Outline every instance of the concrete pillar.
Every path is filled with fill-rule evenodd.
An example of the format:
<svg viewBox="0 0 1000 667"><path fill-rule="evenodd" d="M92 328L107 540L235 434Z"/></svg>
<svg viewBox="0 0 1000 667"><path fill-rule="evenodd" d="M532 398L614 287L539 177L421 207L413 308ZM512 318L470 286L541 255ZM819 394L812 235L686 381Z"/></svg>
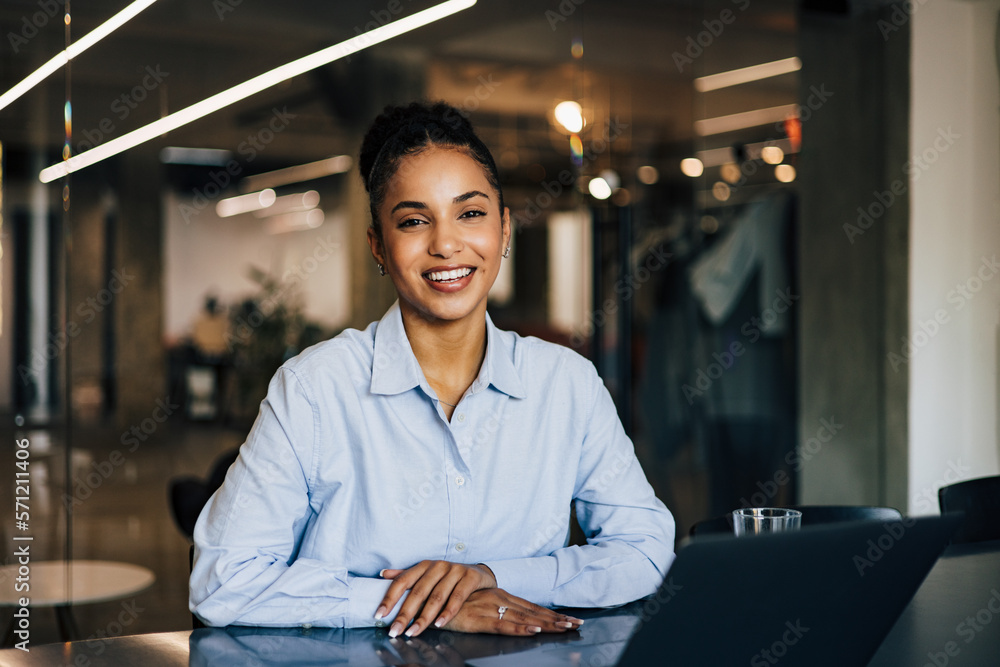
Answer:
<svg viewBox="0 0 1000 667"><path fill-rule="evenodd" d="M109 398L105 393L104 373L106 324L119 296L117 283L110 273L111 258L107 257L106 222L110 197L106 191L107 165L101 164L71 176L71 208L69 218L72 240L67 269L70 273L66 297L68 305L66 329L70 339L72 358L69 382L72 389L73 414L77 424L98 421Z"/></svg>
<svg viewBox="0 0 1000 667"><path fill-rule="evenodd" d="M162 245L160 201L161 167L155 152L146 145L123 153L118 163L118 192L120 197L115 240L116 269L127 283L113 301L115 329L117 414L118 428L124 431L150 417L158 401L166 398L166 360L162 340Z"/></svg>
<svg viewBox="0 0 1000 667"><path fill-rule="evenodd" d="M846 17L804 12L801 18L800 42L803 143L798 181L801 195L800 280L802 295L799 326L800 420L799 429L801 502L809 504L886 504L906 510L907 368L892 368L886 354L907 328L908 233L909 210L906 175L909 26L905 23L887 39L878 25L889 9ZM824 419L839 426L834 433L824 429Z"/></svg>

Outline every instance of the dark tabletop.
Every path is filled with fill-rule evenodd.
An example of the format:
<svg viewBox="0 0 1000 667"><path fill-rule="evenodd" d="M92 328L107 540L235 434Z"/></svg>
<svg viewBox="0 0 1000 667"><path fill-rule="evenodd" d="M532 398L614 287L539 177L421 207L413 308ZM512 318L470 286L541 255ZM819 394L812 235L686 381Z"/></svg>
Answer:
<svg viewBox="0 0 1000 667"><path fill-rule="evenodd" d="M380 667L387 665L418 664L448 667L468 664L474 667L541 666L599 667L614 664L638 621L640 605L636 603L616 609L571 612L587 620L578 633L521 638L428 631L415 640L389 640L385 629L214 628L31 647L30 654L14 649L0 651L0 665L14 667L25 665L96 667L129 665L158 666L353 665ZM1000 665L1000 541L971 545L952 546L941 557L871 662L871 667L943 665L951 667ZM670 646L664 646L664 664L669 664Z"/></svg>
<svg viewBox="0 0 1000 667"><path fill-rule="evenodd" d="M988 667L1000 665L1000 540L982 543L950 546L938 561L870 663L870 667L917 666L932 665L954 667Z"/></svg>

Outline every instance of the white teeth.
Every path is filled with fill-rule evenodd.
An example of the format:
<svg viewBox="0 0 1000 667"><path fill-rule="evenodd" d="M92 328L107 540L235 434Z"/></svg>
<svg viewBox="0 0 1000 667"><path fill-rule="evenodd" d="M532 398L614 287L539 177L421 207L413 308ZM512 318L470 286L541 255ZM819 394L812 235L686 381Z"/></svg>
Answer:
<svg viewBox="0 0 1000 667"><path fill-rule="evenodd" d="M472 269L468 267L449 271L432 272L425 275L432 281L440 282L456 280L464 277L472 273Z"/></svg>

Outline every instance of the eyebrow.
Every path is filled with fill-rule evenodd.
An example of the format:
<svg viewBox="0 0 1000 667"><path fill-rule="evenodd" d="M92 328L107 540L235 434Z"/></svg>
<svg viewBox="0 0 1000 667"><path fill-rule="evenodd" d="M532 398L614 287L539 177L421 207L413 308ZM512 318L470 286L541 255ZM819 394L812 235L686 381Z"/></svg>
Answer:
<svg viewBox="0 0 1000 667"><path fill-rule="evenodd" d="M409 208L420 210L425 210L429 207L423 202L410 200L404 200L396 204L392 209L390 213L394 213L400 209ZM476 197L483 197L489 200L489 195L481 191L475 190L456 196L452 202L456 204L462 203Z"/></svg>

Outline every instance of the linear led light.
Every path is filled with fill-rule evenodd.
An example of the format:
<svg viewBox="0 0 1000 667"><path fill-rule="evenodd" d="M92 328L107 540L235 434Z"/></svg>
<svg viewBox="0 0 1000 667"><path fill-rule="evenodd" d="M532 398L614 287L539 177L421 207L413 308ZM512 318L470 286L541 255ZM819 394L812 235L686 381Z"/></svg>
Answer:
<svg viewBox="0 0 1000 667"><path fill-rule="evenodd" d="M696 78L693 83L698 92L706 92L794 72L801 69L801 61L797 56L784 59Z"/></svg>
<svg viewBox="0 0 1000 667"><path fill-rule="evenodd" d="M272 205L265 208L261 208L254 211L253 215L259 218L268 217L289 213L307 211L314 209L319 205L320 200L320 196L318 192L314 190L310 190L306 192L284 195L276 198Z"/></svg>
<svg viewBox="0 0 1000 667"><path fill-rule="evenodd" d="M477 0L447 0L447 1L354 37L271 70L101 145L42 170L39 175L41 182L47 183L84 168L178 128L289 79L415 29L442 19L474 5Z"/></svg>
<svg viewBox="0 0 1000 667"><path fill-rule="evenodd" d="M16 85L0 96L0 110L6 107L63 66L155 2L157 0L136 0L111 18L55 56Z"/></svg>
<svg viewBox="0 0 1000 667"><path fill-rule="evenodd" d="M694 121L695 132L700 136L707 136L740 130L783 121L790 115L798 115L799 104L790 104L755 110L713 118Z"/></svg>
<svg viewBox="0 0 1000 667"><path fill-rule="evenodd" d="M241 189L245 191L255 191L267 188L274 188L286 185L310 180L348 171L354 162L349 155L340 155L326 159L255 175L242 180Z"/></svg>
<svg viewBox="0 0 1000 667"><path fill-rule="evenodd" d="M273 189L266 189L259 192L255 192L220 200L216 205L216 214L220 217L230 217L241 214L268 208L274 204L277 198Z"/></svg>

